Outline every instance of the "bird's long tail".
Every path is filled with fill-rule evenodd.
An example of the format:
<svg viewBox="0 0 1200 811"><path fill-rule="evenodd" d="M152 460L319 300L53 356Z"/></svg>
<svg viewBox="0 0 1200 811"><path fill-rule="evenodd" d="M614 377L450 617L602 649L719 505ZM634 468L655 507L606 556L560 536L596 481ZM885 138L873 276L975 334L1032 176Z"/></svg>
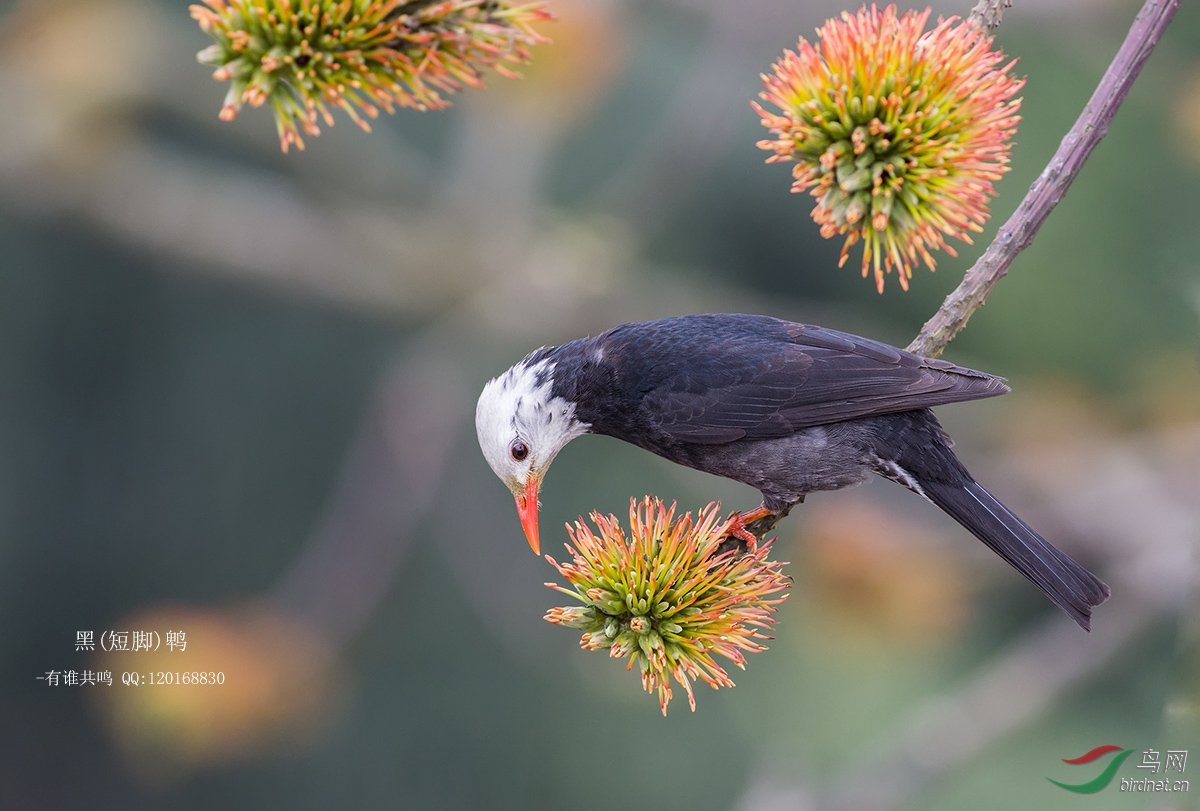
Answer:
<svg viewBox="0 0 1200 811"><path fill-rule="evenodd" d="M951 442L930 410L925 409L876 417L876 472L921 494L965 527L1042 590L1052 601L1085 630L1090 630L1091 609L1105 601L1110 595L1109 587L1093 574L1045 540L978 483L951 450Z"/></svg>
<svg viewBox="0 0 1200 811"><path fill-rule="evenodd" d="M919 481L920 486L927 498L965 527L1041 589L1052 601L1085 630L1090 630L1091 608L1106 601L1110 593L1109 587L1093 574L1045 540L967 474L968 482L957 484L941 481Z"/></svg>

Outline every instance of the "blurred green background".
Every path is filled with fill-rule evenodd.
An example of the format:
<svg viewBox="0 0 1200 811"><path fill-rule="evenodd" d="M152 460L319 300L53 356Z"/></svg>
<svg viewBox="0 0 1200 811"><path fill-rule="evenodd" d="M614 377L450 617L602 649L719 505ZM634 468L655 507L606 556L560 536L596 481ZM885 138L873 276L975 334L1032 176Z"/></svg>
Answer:
<svg viewBox="0 0 1200 811"><path fill-rule="evenodd" d="M948 518L887 482L813 498L781 525L778 549L796 580L769 652L753 657L734 690L700 691L694 715L676 698L666 719L621 662L578 650L575 633L543 622L554 571L527 551L511 499L478 454L471 417L478 388L530 350L637 319L716 310L765 312L906 344L1020 200L1084 105L1139 7L1123 0L1016 1L996 39L1028 78L1013 163L979 243L879 295L817 235L807 196L790 195L788 168L763 165L762 128L749 106L771 61L841 7L826 0L550 0L558 18L523 79L464 94L448 112L385 116L368 136L345 120L283 157L267 111L247 109L230 125L216 120L224 90L193 57L207 42L181 2L33 0L0 3L0 809L800 809L1198 808L1200 795L1067 794L1044 778L1083 783L1099 770L1060 762L1106 742L1137 750L1117 774L1137 779L1143 750L1193 750L1184 779L1200 769L1200 614L1195 596L1200 495L1200 10L1186 2L1080 179L946 357L1009 378L1011 396L940 411L969 467L1002 499L1114 586L1088 637ZM587 436L562 453L543 492L543 546L557 555L562 523L594 509L625 515L629 497L652 492L691 510L715 499L736 510L757 505L753 490L681 469L615 441ZM77 631L185 630L187 652L76 652ZM221 687L122 686L121 673L187 669L226 672ZM37 677L50 670L112 670L114 685L49 686Z"/></svg>

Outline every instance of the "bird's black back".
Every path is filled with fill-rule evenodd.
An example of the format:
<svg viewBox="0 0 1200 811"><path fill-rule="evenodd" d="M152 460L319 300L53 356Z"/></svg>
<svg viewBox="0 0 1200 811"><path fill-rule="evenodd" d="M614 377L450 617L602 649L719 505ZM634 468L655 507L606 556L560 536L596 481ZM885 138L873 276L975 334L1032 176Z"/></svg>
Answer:
<svg viewBox="0 0 1200 811"><path fill-rule="evenodd" d="M681 464L740 481L760 489L766 509L779 514L810 492L835 489L861 482L873 472L897 481L930 499L1031 580L1083 628L1089 628L1091 609L1108 598L1108 586L1045 540L979 485L956 457L930 406L995 396L1009 391L1000 378L916 355L879 342L823 328L752 315L710 314L627 324L600 335L534 354L530 360L553 359L553 393L575 404L575 417L591 426L589 430L628 441Z"/></svg>
<svg viewBox="0 0 1200 811"><path fill-rule="evenodd" d="M615 436L671 458L679 445L712 445L789 436L803 428L993 396L1009 391L1002 379L939 360L927 359L876 341L828 329L758 315L705 314L626 324L593 338L579 340L546 352L555 359L554 393L576 404L576 418L591 424L593 432Z"/></svg>

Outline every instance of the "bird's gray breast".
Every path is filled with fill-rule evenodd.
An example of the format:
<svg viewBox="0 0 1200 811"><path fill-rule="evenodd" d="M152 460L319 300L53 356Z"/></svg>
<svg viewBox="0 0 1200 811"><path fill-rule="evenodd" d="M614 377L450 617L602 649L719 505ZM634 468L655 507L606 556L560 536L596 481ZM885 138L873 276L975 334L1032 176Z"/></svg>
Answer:
<svg viewBox="0 0 1200 811"><path fill-rule="evenodd" d="M856 420L800 430L790 436L772 439L734 442L722 445L692 446L690 466L748 484L760 490L768 507L774 508L793 503L805 494L822 490L833 490L865 482L871 473L870 430Z"/></svg>

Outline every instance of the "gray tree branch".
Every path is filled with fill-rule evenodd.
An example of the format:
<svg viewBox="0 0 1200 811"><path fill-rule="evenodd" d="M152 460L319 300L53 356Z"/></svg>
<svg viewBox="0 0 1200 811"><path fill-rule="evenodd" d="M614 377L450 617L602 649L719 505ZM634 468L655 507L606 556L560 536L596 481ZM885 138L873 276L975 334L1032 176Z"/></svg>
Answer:
<svg viewBox="0 0 1200 811"><path fill-rule="evenodd" d="M1047 166L1032 185L1024 199L977 262L967 271L962 282L949 296L908 347L909 351L928 357L938 356L984 302L997 281L1005 276L1015 257L1029 245L1050 212L1065 194L1094 148L1107 132L1109 124L1179 6L1179 0L1146 0L1121 47L1086 106ZM983 1L980 6L992 5L998 13L1001 3Z"/></svg>
<svg viewBox="0 0 1200 811"><path fill-rule="evenodd" d="M1003 12L1012 5L1012 0L980 0L970 13L967 19L971 22L976 22L990 29L1000 25Z"/></svg>

